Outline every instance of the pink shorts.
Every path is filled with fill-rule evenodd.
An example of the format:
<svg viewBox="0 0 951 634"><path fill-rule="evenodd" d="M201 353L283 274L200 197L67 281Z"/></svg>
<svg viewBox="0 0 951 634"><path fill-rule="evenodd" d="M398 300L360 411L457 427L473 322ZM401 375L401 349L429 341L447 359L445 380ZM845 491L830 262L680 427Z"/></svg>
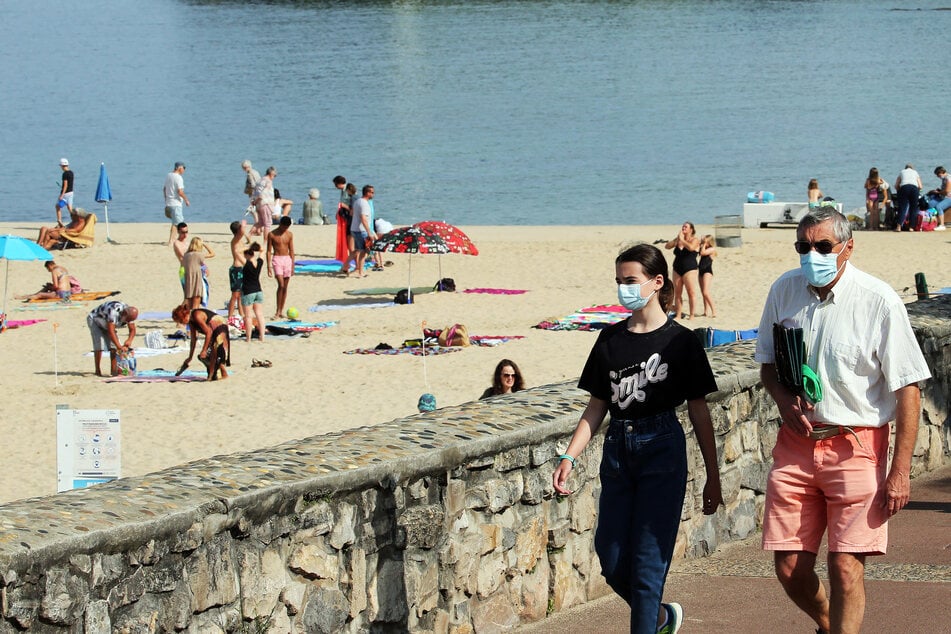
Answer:
<svg viewBox="0 0 951 634"><path fill-rule="evenodd" d="M786 426L781 427L772 454L774 463L768 477L763 525L763 549L775 551L803 551L818 553L823 534L828 527L829 552L885 554L887 544L887 513L884 490L890 431L888 425L878 428L855 428L856 436L848 433L817 441L793 434Z"/></svg>
<svg viewBox="0 0 951 634"><path fill-rule="evenodd" d="M260 203L257 207L256 211L257 213L256 221L254 225L256 227L269 229L272 225L273 221L272 216L273 212L273 208L271 204Z"/></svg>
<svg viewBox="0 0 951 634"><path fill-rule="evenodd" d="M294 267L291 257L288 255L274 255L272 258L272 269L275 277L288 278L292 276Z"/></svg>

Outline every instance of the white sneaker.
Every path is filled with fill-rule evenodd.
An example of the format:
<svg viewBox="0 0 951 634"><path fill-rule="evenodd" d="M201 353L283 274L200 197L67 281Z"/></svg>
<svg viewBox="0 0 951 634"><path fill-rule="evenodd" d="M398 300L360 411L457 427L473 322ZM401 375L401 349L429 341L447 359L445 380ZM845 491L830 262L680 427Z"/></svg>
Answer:
<svg viewBox="0 0 951 634"><path fill-rule="evenodd" d="M945 231L946 229L945 225L943 224L936 226L934 230L937 231Z"/></svg>

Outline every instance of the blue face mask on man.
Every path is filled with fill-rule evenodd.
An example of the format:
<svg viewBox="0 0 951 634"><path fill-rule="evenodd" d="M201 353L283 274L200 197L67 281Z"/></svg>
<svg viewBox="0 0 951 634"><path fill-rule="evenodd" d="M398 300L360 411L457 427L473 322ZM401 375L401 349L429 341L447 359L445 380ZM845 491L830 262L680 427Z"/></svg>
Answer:
<svg viewBox="0 0 951 634"><path fill-rule="evenodd" d="M618 284L618 299L621 305L630 310L635 311L644 308L656 291L652 291L647 298L641 296L641 285L636 283L634 284Z"/></svg>
<svg viewBox="0 0 951 634"><path fill-rule="evenodd" d="M800 255L800 263L801 269L810 285L819 288L826 286L834 280L840 269L837 264L837 260L838 254L833 252L824 255L813 250L808 253Z"/></svg>

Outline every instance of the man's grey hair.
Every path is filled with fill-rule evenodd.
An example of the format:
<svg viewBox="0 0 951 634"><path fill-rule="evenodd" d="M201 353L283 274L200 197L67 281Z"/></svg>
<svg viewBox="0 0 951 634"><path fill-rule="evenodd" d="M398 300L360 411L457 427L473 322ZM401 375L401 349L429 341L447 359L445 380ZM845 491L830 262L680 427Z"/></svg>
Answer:
<svg viewBox="0 0 951 634"><path fill-rule="evenodd" d="M246 160L242 161L241 166L243 169L247 169L252 167L252 164L250 160Z"/></svg>
<svg viewBox="0 0 951 634"><path fill-rule="evenodd" d="M311 188L309 191L309 197L312 199L318 199L320 195L319 190L316 188Z"/></svg>
<svg viewBox="0 0 951 634"><path fill-rule="evenodd" d="M833 207L821 207L809 211L800 221L797 229L797 233L801 233L806 229L813 226L819 225L827 221L832 221L834 235L838 241L844 242L852 238L852 231L850 221Z"/></svg>
<svg viewBox="0 0 951 634"><path fill-rule="evenodd" d="M269 166L266 171L266 175L270 176L276 173L276 167L272 166Z"/></svg>

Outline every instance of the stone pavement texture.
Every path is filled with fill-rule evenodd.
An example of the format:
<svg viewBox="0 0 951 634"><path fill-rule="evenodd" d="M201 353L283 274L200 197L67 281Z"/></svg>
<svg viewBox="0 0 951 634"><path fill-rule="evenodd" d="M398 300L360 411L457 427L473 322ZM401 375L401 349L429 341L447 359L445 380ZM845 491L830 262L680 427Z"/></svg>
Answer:
<svg viewBox="0 0 951 634"><path fill-rule="evenodd" d="M863 631L873 634L927 634L951 631L951 469L951 464L912 481L912 498L908 506L891 520L888 552L886 556L868 558L866 570L867 607ZM665 598L684 605L685 620L680 634L703 633L756 634L771 632L813 634L816 626L789 601L773 575L771 556L760 549L758 536L723 546L708 558L677 562L668 576ZM518 628L520 634L575 634L586 632L609 634L628 632L629 611L623 601L612 595L551 617L542 622ZM825 565L819 575L825 581Z"/></svg>

